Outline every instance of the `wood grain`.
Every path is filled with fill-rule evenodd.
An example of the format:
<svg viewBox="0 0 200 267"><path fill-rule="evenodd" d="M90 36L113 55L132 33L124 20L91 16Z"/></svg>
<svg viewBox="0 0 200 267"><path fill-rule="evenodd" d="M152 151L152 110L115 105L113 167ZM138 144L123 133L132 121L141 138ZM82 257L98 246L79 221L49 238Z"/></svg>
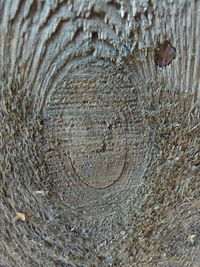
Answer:
<svg viewBox="0 0 200 267"><path fill-rule="evenodd" d="M0 266L7 266L178 266L190 266L195 267L200 265L199 238L200 238L198 212L199 205L200 149L199 119L200 115L200 40L200 2L195 0L159 1L136 1L70 0L66 1L20 0L0 0L0 29L1 147L1 193L2 197L1 210L1 223ZM176 49L176 57L167 68L159 68L154 61L154 52L159 43L164 43L167 39ZM17 213L23 213L26 218L24 222L12 220Z"/></svg>

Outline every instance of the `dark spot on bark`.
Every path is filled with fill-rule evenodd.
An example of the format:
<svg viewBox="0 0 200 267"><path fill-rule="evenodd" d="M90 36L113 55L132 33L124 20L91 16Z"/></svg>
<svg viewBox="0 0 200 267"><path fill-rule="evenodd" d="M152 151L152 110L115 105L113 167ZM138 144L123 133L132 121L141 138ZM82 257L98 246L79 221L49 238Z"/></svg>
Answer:
<svg viewBox="0 0 200 267"><path fill-rule="evenodd" d="M93 41L94 39L98 39L98 33L96 32L92 32L92 37Z"/></svg>
<svg viewBox="0 0 200 267"><path fill-rule="evenodd" d="M136 21L142 20L141 19L141 13L139 12L137 12L134 17Z"/></svg>
<svg viewBox="0 0 200 267"><path fill-rule="evenodd" d="M144 15L148 20L148 12L147 9L144 13Z"/></svg>
<svg viewBox="0 0 200 267"><path fill-rule="evenodd" d="M112 124L109 124L108 127L108 129L112 130Z"/></svg>
<svg viewBox="0 0 200 267"><path fill-rule="evenodd" d="M121 4L116 2L112 0L113 1L109 1L108 4L113 6L117 9L119 10L121 8Z"/></svg>
<svg viewBox="0 0 200 267"><path fill-rule="evenodd" d="M42 117L39 121L39 122L41 126L44 126L45 122L45 119L43 118Z"/></svg>
<svg viewBox="0 0 200 267"><path fill-rule="evenodd" d="M166 41L163 42L165 43L159 44L158 43L158 47L155 51L154 59L157 66L162 67L162 68L165 67L171 63L172 61L176 56L176 49L172 46L170 42L166 40Z"/></svg>

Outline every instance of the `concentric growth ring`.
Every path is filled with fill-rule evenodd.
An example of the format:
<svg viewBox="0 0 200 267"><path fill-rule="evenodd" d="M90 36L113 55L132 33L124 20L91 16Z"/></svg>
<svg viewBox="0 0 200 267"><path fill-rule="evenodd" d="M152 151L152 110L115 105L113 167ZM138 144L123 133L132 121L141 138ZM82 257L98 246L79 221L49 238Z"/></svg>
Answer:
<svg viewBox="0 0 200 267"><path fill-rule="evenodd" d="M105 66L100 66L95 63L91 63L83 68L74 70L70 75L70 79L66 77L62 83L57 86L46 104L45 115L50 118L51 136L51 140L60 140L59 157L54 152L54 157L50 165L51 170L53 174L51 178L56 186L56 191L60 193L64 199L66 196L72 207L88 207L95 206L95 208L106 205L113 206L116 202L116 198L120 199L119 203L123 203L133 195L141 184L144 171L147 163L146 159L149 149L149 139L144 118L142 114L137 92L128 76L113 63L105 64ZM48 153L46 153L47 157L48 162Z"/></svg>

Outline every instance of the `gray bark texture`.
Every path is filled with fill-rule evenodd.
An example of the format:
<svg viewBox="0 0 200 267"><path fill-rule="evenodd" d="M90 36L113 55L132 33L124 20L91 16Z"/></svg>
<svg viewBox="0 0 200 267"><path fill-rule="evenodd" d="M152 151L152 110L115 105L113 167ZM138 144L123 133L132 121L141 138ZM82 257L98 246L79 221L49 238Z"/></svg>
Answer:
<svg viewBox="0 0 200 267"><path fill-rule="evenodd" d="M1 196L0 211L0 267L7 267L54 267L102 267L106 266L143 267L200 267L200 220L199 216L200 200L200 1L172 0L67 0L0 0L0 127L1 139L0 192ZM164 58L165 48L159 49L164 42L169 55L173 59L176 50L176 57L171 61Z"/></svg>

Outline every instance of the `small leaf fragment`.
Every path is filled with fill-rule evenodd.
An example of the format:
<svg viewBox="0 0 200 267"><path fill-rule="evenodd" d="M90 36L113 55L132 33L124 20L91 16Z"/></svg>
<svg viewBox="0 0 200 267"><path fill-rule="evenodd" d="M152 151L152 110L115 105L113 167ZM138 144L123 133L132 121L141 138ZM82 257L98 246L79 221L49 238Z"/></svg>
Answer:
<svg viewBox="0 0 200 267"><path fill-rule="evenodd" d="M196 236L197 235L193 234L188 236L188 241L193 244L195 242Z"/></svg>
<svg viewBox="0 0 200 267"><path fill-rule="evenodd" d="M15 215L14 221L19 221L17 220L25 221L26 219L25 214L24 213L16 212L16 217Z"/></svg>

